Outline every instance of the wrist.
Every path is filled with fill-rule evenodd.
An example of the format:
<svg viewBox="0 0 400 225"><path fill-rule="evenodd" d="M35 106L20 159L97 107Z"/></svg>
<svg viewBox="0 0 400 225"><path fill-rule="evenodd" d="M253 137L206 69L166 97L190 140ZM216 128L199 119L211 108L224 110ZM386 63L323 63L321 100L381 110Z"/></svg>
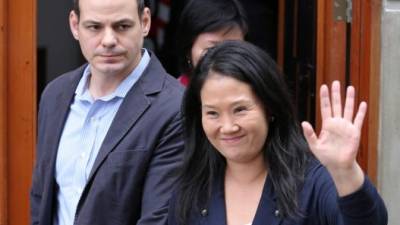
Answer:
<svg viewBox="0 0 400 225"><path fill-rule="evenodd" d="M344 168L334 169L327 168L334 181L339 197L342 197L350 194L360 189L364 181L365 177L364 173L361 168L357 162L355 162L352 166L348 168Z"/></svg>

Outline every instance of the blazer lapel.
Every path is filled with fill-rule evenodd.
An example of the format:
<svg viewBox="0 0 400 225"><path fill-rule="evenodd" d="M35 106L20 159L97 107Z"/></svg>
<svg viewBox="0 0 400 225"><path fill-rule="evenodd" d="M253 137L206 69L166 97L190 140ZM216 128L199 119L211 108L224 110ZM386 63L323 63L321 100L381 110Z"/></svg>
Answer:
<svg viewBox="0 0 400 225"><path fill-rule="evenodd" d="M53 203L53 196L55 180L55 168L57 152L61 135L63 130L64 124L70 108L70 105L73 99L77 85L78 84L82 74L85 66L83 66L78 69L72 72L69 77L65 78L69 80L63 86L64 89L57 94L54 98L54 100L48 99L45 101L54 101L54 104L50 104L53 108L49 108L45 115L46 117L46 125L52 130L41 135L47 135L46 139L45 137L46 143L44 145L43 150L49 153L43 156L51 163L47 169L49 175L45 177L45 183L44 185L46 189L44 192L43 198L45 202L43 205L43 215L41 215L42 221L48 221L47 224L51 224L52 213Z"/></svg>
<svg viewBox="0 0 400 225"><path fill-rule="evenodd" d="M52 127L52 131L44 135L50 135L45 139L49 141L46 144L50 150L51 154L51 159L53 163L52 168L54 168L59 142L69 110L75 94L76 88L82 75L84 69L86 65L85 65L72 72L71 76L65 78L70 80L67 81L69 82L65 82L64 90L59 92L59 93L55 98L54 108L50 109L46 116L46 120L47 126Z"/></svg>
<svg viewBox="0 0 400 225"><path fill-rule="evenodd" d="M146 110L150 105L149 99L148 101L145 95L141 92L139 88L134 88L129 95L125 97L109 129L100 149L93 166L88 180L90 180L99 167L106 157L114 148L118 143L135 123L138 119Z"/></svg>
<svg viewBox="0 0 400 225"><path fill-rule="evenodd" d="M156 59L153 53L148 66L143 73L137 82L128 93L121 105L109 129L100 149L93 166L88 179L88 183L92 178L101 165L107 156L115 147L141 116L151 104L151 102L147 97L147 95L161 91L165 75L165 71L157 59Z"/></svg>

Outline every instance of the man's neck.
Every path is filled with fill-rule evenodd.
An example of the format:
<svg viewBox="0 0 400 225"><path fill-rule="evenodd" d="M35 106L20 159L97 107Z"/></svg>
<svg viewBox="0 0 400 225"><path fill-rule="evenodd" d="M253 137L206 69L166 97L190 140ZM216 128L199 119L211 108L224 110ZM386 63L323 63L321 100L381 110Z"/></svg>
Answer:
<svg viewBox="0 0 400 225"><path fill-rule="evenodd" d="M97 99L105 96L110 94L116 90L117 88L122 82L130 73L125 73L120 75L116 74L107 74L99 73L92 69L90 77L88 81L88 88L91 95L94 99Z"/></svg>
<svg viewBox="0 0 400 225"><path fill-rule="evenodd" d="M123 80L127 77L138 67L141 62L141 55L145 52L142 49L142 53L129 68L126 68L125 70L113 73L106 73L96 70L96 68L91 67L91 73L88 85L89 91L93 98L97 99L108 95L115 91L119 85L123 82Z"/></svg>

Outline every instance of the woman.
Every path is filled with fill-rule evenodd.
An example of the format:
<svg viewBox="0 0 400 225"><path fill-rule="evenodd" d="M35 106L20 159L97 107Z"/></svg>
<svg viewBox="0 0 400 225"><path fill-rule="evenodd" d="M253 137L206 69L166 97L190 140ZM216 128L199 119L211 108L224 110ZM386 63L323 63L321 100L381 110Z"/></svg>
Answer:
<svg viewBox="0 0 400 225"><path fill-rule="evenodd" d="M177 192L171 202L169 217L169 224L220 224L236 225L279 224L304 225L387 224L387 214L383 201L356 161L356 156L359 145L361 128L366 111L366 102L361 103L353 120L354 96L354 87L348 87L344 110L340 101L340 86L338 82L333 83L330 97L327 86L323 85L320 91L321 98L322 128L319 137L315 134L310 124L306 122L302 123L304 137L296 120L286 85L274 61L260 49L248 43L237 41L227 41L209 50L199 63L185 95L184 105L186 149L183 172Z"/></svg>
<svg viewBox="0 0 400 225"><path fill-rule="evenodd" d="M178 78L182 84L187 85L192 70L197 64L202 55L206 52L207 49L224 40L243 40L247 30L246 16L240 4L237 0L190 0L183 10L180 18L177 42L180 59L179 60L183 74Z"/></svg>

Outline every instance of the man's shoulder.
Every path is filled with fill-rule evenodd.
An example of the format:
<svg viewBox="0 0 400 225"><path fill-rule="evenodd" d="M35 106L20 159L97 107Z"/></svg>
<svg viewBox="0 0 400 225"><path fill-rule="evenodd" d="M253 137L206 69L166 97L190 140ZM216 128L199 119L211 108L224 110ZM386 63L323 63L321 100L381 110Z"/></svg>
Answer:
<svg viewBox="0 0 400 225"><path fill-rule="evenodd" d="M171 95L178 96L182 96L184 92L184 86L175 78L171 75L167 73L161 63L156 56L152 52L151 59L145 71L144 72L142 82L148 89L159 90L164 93L167 92Z"/></svg>
<svg viewBox="0 0 400 225"><path fill-rule="evenodd" d="M62 92L67 88L68 88L72 85L77 85L83 73L83 71L86 66L86 64L85 64L73 70L60 75L48 83L42 94L42 96L51 95Z"/></svg>
<svg viewBox="0 0 400 225"><path fill-rule="evenodd" d="M185 88L176 78L169 74L165 72L163 75L163 80L162 87L160 91L161 97L162 95L164 99L168 101L173 101L180 107L182 99L184 94Z"/></svg>
<svg viewBox="0 0 400 225"><path fill-rule="evenodd" d="M165 84L166 88L171 89L175 91L177 95L183 95L185 88L176 78L171 75L167 74L165 78Z"/></svg>

